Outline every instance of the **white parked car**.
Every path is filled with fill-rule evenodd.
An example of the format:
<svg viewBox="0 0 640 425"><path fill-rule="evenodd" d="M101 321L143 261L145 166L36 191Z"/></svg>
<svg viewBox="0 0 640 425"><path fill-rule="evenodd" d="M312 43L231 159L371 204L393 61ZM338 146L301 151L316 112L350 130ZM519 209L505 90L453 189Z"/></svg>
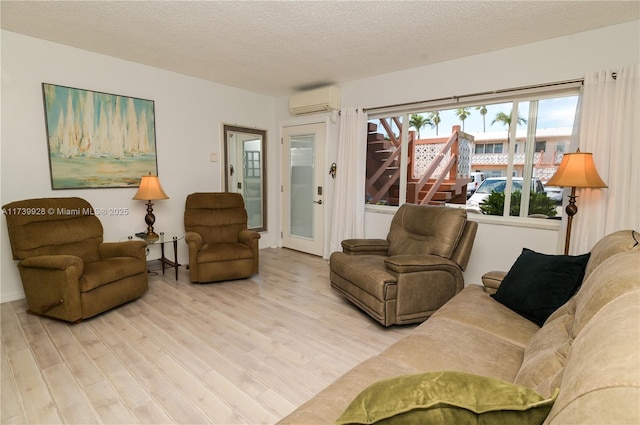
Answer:
<svg viewBox="0 0 640 425"><path fill-rule="evenodd" d="M474 172L469 175L472 180L472 181L468 183L467 188L467 200L476 191L479 186L485 179L486 178L484 173L480 172Z"/></svg>
<svg viewBox="0 0 640 425"><path fill-rule="evenodd" d="M474 209L480 212L480 204L494 191L500 193L504 192L506 185L506 177L491 177L493 178L488 178L483 181L473 195L467 200L466 207L469 209ZM522 185L523 177L512 177L512 192L518 191L522 191ZM543 185L539 179L532 179L532 183L531 190L535 192L545 192Z"/></svg>
<svg viewBox="0 0 640 425"><path fill-rule="evenodd" d="M558 204L562 204L563 194L563 188L554 186L545 186L544 190L548 197L553 200Z"/></svg>

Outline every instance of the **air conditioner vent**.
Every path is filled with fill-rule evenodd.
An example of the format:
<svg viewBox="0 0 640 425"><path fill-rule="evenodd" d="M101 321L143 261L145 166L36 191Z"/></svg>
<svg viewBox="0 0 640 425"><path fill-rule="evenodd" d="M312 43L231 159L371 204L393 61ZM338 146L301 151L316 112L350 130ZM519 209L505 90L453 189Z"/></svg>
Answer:
<svg viewBox="0 0 640 425"><path fill-rule="evenodd" d="M298 93L291 96L289 102L289 107L291 114L298 115L321 112L326 112L340 109L340 90L338 87L331 86Z"/></svg>

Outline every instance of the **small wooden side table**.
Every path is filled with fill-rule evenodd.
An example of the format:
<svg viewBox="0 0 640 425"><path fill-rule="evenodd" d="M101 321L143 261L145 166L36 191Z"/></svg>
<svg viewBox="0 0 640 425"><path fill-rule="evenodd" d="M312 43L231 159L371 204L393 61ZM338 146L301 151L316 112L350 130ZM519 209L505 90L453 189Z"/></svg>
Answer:
<svg viewBox="0 0 640 425"><path fill-rule="evenodd" d="M166 234L160 231L158 240L151 241L147 241L144 237L138 236L134 236L146 241L150 245L155 244L159 244L161 248L161 257L159 260L162 265L162 270L163 276L165 273L165 269L173 267L175 270L175 276L176 282L178 279L178 268L182 265L178 263L177 245L178 241L183 239L185 235L173 234ZM165 244L173 242L174 258L173 260L169 260L165 255ZM133 240L133 236L129 236L128 238Z"/></svg>

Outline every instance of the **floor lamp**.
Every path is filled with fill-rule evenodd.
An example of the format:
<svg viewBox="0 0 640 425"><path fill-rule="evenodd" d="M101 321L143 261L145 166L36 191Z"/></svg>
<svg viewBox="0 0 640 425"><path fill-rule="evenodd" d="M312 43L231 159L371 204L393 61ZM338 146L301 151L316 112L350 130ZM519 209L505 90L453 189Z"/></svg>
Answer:
<svg viewBox="0 0 640 425"><path fill-rule="evenodd" d="M570 242L572 222L573 216L577 213L578 209L576 205L576 188L606 188L608 187L601 178L596 169L593 159L592 153L583 153L578 149L576 153L568 153L564 154L562 161L556 172L551 179L547 182L546 186L571 187L571 193L569 197L569 202L565 210L568 216L565 241L564 255L568 255Z"/></svg>
<svg viewBox="0 0 640 425"><path fill-rule="evenodd" d="M158 177L150 174L146 176L142 176L139 188L133 199L138 200L147 200L147 213L145 217L145 221L147 225L147 231L145 234L144 239L150 242L158 241L159 237L154 231L153 225L155 222L155 217L153 213L153 205L152 200L156 200L169 199L169 198L161 187Z"/></svg>

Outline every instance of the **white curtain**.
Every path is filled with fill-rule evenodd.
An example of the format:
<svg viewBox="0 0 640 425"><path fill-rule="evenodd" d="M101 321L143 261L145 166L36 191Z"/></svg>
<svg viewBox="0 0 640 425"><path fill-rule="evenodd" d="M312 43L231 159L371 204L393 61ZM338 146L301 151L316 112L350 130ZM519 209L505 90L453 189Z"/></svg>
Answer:
<svg viewBox="0 0 640 425"><path fill-rule="evenodd" d="M364 214L366 173L367 113L360 108L347 107L342 109L339 135L336 173L331 226L330 252L341 250L341 241L350 238L362 238L364 234Z"/></svg>
<svg viewBox="0 0 640 425"><path fill-rule="evenodd" d="M577 200L578 212L574 218L572 229L570 254L581 254L589 251L596 242L604 236L617 230L630 229L640 230L640 65L625 66L620 70L605 70L589 73L585 76L578 133L578 146L581 152L591 152L599 174L609 187L605 189L577 189Z"/></svg>

